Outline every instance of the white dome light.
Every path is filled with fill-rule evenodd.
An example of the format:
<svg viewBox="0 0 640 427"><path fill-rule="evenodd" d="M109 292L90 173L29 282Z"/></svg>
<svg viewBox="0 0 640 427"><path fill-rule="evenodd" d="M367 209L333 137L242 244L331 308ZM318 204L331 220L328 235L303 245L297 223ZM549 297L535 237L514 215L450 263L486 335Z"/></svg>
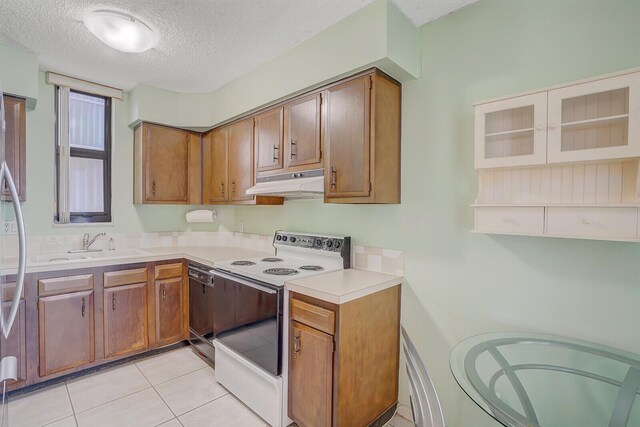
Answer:
<svg viewBox="0 0 640 427"><path fill-rule="evenodd" d="M117 50L128 53L139 53L147 50L155 46L158 42L158 36L149 26L133 17L124 13L114 11L98 10L85 14L83 21L85 26L99 39L107 45Z"/></svg>

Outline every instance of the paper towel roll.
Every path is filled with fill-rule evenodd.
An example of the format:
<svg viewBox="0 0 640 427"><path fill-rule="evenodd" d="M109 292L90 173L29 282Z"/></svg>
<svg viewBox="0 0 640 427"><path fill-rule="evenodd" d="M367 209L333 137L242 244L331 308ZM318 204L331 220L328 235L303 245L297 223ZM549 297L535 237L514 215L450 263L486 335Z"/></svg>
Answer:
<svg viewBox="0 0 640 427"><path fill-rule="evenodd" d="M217 215L216 210L195 210L187 212L186 217L186 221L190 223L195 223L212 222L216 219Z"/></svg>

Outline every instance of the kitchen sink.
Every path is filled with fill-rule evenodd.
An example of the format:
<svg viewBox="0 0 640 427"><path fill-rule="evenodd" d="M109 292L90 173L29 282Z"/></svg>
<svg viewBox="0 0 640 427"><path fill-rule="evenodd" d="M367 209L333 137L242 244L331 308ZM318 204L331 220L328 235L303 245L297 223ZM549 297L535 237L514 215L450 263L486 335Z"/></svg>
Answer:
<svg viewBox="0 0 640 427"><path fill-rule="evenodd" d="M89 252L77 252L71 253L67 252L43 254L31 257L31 261L36 263L57 262L70 262L75 261L96 259L129 257L141 255L145 255L145 252L137 249L120 249L118 250L105 250Z"/></svg>

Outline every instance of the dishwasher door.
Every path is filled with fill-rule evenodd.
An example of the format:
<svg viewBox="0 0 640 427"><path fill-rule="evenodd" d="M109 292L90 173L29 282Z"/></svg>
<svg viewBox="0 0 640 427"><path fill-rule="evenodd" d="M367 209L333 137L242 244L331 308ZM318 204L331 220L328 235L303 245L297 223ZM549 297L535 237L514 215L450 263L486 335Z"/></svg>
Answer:
<svg viewBox="0 0 640 427"><path fill-rule="evenodd" d="M215 351L212 343L213 337L214 315L214 289L211 275L203 268L196 266L190 265L188 270L189 282L189 315L190 343L212 362L214 362Z"/></svg>

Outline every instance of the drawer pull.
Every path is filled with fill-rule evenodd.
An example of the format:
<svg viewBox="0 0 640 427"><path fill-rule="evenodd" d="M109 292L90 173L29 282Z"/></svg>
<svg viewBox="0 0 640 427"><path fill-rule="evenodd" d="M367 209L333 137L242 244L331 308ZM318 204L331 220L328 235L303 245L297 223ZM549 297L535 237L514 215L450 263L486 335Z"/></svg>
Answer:
<svg viewBox="0 0 640 427"><path fill-rule="evenodd" d="M503 217L503 222L508 223L512 223L513 221L513 219L509 217Z"/></svg>
<svg viewBox="0 0 640 427"><path fill-rule="evenodd" d="M85 309L86 301L85 297L82 297L82 302L81 311L82 317L85 317Z"/></svg>
<svg viewBox="0 0 640 427"><path fill-rule="evenodd" d="M298 336L294 336L294 357L296 357L300 351L301 350L300 345L300 335L296 335Z"/></svg>
<svg viewBox="0 0 640 427"><path fill-rule="evenodd" d="M591 225L592 223L592 221L586 218L585 217L582 221L583 224L586 225Z"/></svg>

